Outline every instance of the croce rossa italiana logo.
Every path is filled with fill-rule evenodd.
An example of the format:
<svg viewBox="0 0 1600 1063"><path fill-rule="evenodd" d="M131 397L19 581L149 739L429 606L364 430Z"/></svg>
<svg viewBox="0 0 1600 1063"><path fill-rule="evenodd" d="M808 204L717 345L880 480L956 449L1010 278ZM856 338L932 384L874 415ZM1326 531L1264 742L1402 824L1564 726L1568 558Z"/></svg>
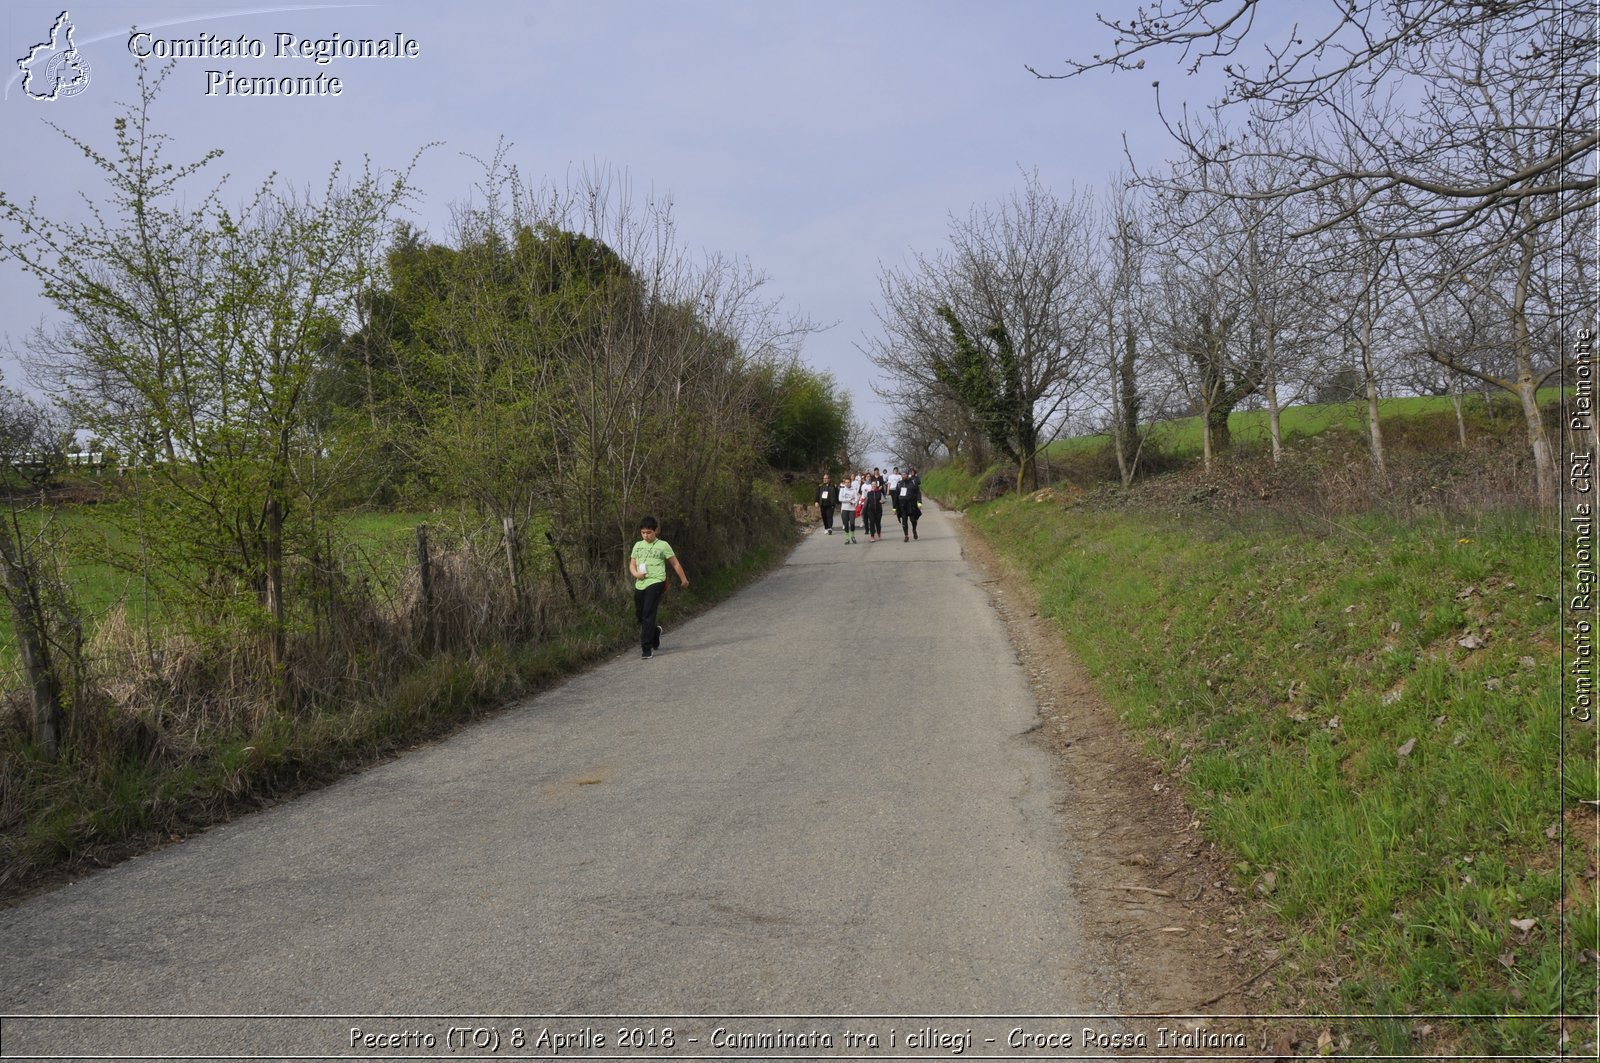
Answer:
<svg viewBox="0 0 1600 1063"><path fill-rule="evenodd" d="M73 41L74 27L69 12L64 10L56 19L47 40L30 48L27 54L18 59L17 63L23 75L21 86L26 95L35 100L52 101L77 95L87 89L90 79L90 66Z"/></svg>

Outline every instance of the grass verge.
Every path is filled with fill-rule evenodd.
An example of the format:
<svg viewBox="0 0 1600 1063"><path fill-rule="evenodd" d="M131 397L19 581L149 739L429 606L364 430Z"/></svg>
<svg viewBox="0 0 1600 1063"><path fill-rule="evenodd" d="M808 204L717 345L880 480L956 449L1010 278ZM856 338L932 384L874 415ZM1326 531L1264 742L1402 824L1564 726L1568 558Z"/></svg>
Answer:
<svg viewBox="0 0 1600 1063"><path fill-rule="evenodd" d="M1154 520L1150 513L1097 511L1009 497L968 511L974 526L1030 572L1043 606L1147 752L1181 782L1212 838L1235 856L1235 887L1259 899L1262 914L1295 928L1293 953L1283 966L1286 1006L1364 1014L1528 1016L1433 1024L1431 1052L1451 1037L1470 1051L1549 1051L1563 1034L1560 1014L1587 1015L1595 998L1594 809L1593 725L1562 724L1556 541L1507 518L1460 524L1351 518L1329 537L1263 518L1250 527L1200 512ZM1359 1050L1418 1052L1424 1023L1371 1018L1345 1030ZM1576 1022L1567 1033L1579 1044L1593 1031ZM930 475L930 490L961 486Z"/></svg>
<svg viewBox="0 0 1600 1063"><path fill-rule="evenodd" d="M0 834L0 902L15 901L37 887L111 863L331 781L506 708L510 701L530 694L636 643L631 600L620 594L612 604L574 608L556 634L538 643L493 645L474 654L437 653L377 695L354 703L268 716L255 726L174 762L164 757L105 756L83 764L72 751L52 762L24 746L4 749L4 771L0 773L0 805L6 826ZM690 590L674 590L663 605L663 620L671 626L704 611L782 562L792 542L753 550L735 566L696 575Z"/></svg>

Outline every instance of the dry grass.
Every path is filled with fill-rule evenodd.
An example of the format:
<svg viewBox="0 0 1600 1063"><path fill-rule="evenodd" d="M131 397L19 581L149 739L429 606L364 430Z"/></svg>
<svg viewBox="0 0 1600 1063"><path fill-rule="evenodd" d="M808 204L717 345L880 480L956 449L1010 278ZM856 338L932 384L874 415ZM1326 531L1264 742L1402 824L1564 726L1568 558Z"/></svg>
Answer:
<svg viewBox="0 0 1600 1063"><path fill-rule="evenodd" d="M64 871L102 864L309 787L438 734L607 654L632 636L618 573L575 570L576 601L543 556L522 559L514 592L499 527L463 522L451 527L430 525L431 607L424 599L413 553L405 544L331 547L297 559L285 572L290 606L282 667L275 667L266 617L250 588L207 585L205 597L157 615L185 615L187 623L152 624L120 604L105 611L66 664L71 677L63 755L47 758L29 742L31 707L17 670L0 682L0 899ZM696 584L673 609L696 611L764 567L792 527L785 514L760 534L763 509L724 526L685 535ZM709 556L730 551L740 562L718 571L702 560L701 544Z"/></svg>
<svg viewBox="0 0 1600 1063"><path fill-rule="evenodd" d="M1269 511L1277 516L1318 522L1367 512L1402 518L1439 515L1468 519L1496 513L1524 511L1535 505L1533 460L1525 444L1513 437L1478 435L1465 448L1455 442L1453 425L1399 423L1385 428L1386 461L1381 471L1372 460L1365 437L1338 428L1293 443L1276 463L1263 445L1237 446L1216 457L1210 471L1194 461L1175 471L1146 477L1130 493L1100 479L1088 493L1088 504L1121 508L1198 508L1226 512ZM1441 428L1448 428L1448 445L1438 445Z"/></svg>

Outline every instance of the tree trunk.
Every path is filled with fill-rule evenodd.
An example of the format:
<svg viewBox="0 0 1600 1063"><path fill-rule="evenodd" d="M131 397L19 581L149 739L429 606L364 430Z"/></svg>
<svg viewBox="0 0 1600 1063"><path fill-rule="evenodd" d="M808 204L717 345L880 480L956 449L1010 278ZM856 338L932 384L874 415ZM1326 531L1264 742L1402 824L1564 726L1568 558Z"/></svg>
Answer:
<svg viewBox="0 0 1600 1063"><path fill-rule="evenodd" d="M1385 453L1380 419L1378 390L1369 369L1367 377L1366 391L1369 434L1369 446L1375 467L1382 478L1386 478ZM1368 360L1364 351L1364 361Z"/></svg>
<svg viewBox="0 0 1600 1063"><path fill-rule="evenodd" d="M1516 391L1527 426L1528 434L1535 462L1537 498L1541 511L1548 516L1556 512L1557 474L1554 452L1544 426L1537 399L1537 385L1530 366L1524 366L1519 373Z"/></svg>
<svg viewBox="0 0 1600 1063"><path fill-rule="evenodd" d="M1540 509L1547 518L1553 519L1557 509L1558 480L1554 453L1538 407L1537 394L1537 378L1534 371L1532 343L1526 309L1530 288L1530 277L1537 247L1531 230L1520 240L1522 253L1512 306L1513 329L1517 369L1516 392L1522 408L1535 461L1537 498Z"/></svg>
<svg viewBox="0 0 1600 1063"><path fill-rule="evenodd" d="M1381 478L1386 479L1385 456L1379 410L1378 392L1372 358L1373 310L1370 293L1365 298L1366 316L1359 342L1361 353L1367 405L1367 415L1369 434L1369 446L1374 464Z"/></svg>
<svg viewBox="0 0 1600 1063"><path fill-rule="evenodd" d="M1122 379L1119 373L1116 328L1113 308L1108 303L1106 315L1108 354L1107 366L1111 405L1112 446L1118 464L1120 481L1125 488L1129 485L1131 477L1125 446L1125 424L1123 413Z"/></svg>
<svg viewBox="0 0 1600 1063"><path fill-rule="evenodd" d="M1120 420L1122 431L1120 460L1124 466L1123 487L1129 486L1137 469L1137 464L1142 442L1139 429L1141 401L1137 386L1136 369L1137 340L1131 325L1127 330L1119 369L1121 394L1121 411Z"/></svg>
<svg viewBox="0 0 1600 1063"><path fill-rule="evenodd" d="M283 508L278 498L270 498L266 504L265 535L265 604L269 617L269 652L275 701L280 709L288 708L289 698L287 675L286 629L283 584Z"/></svg>
<svg viewBox="0 0 1600 1063"><path fill-rule="evenodd" d="M8 527L0 523L0 563L4 568L5 593L12 610L19 652L31 692L33 738L52 760L59 754L65 717L60 683L50 657L36 575L30 571Z"/></svg>
<svg viewBox="0 0 1600 1063"><path fill-rule="evenodd" d="M1213 453L1228 449L1231 445L1231 432L1229 422L1232 407L1212 402L1205 411L1206 427L1206 464L1209 469Z"/></svg>
<svg viewBox="0 0 1600 1063"><path fill-rule="evenodd" d="M1035 442L1037 433L1030 433L1024 439L1018 467L1017 482L1019 492L1023 493L1035 491L1039 488L1038 465L1038 448Z"/></svg>
<svg viewBox="0 0 1600 1063"><path fill-rule="evenodd" d="M1265 395L1268 407L1270 440L1273 464L1280 464L1283 452L1281 421L1281 410L1274 376L1269 377L1265 387Z"/></svg>

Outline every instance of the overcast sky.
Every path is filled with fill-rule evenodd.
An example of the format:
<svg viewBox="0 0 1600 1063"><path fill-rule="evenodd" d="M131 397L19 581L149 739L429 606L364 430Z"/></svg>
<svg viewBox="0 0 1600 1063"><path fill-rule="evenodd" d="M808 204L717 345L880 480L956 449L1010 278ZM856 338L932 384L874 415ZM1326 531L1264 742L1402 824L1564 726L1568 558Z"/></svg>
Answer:
<svg viewBox="0 0 1600 1063"><path fill-rule="evenodd" d="M17 61L48 36L62 6L10 2L3 13L7 58L0 185L13 198L34 197L59 217L79 216L78 193L104 196L99 173L50 123L109 151L118 104L134 98L133 25L161 40L219 37L261 40L267 57L180 59L157 106L156 124L174 136L173 160L224 150L210 173L228 173L239 196L274 169L297 185L321 183L337 160L403 167L422 144L437 141L416 169L415 223L443 239L451 205L468 198L477 165L462 154L489 155L502 135L523 174L564 183L572 169L599 165L625 172L640 193L670 194L684 244L749 259L789 308L831 328L807 339L802 357L849 389L859 415L876 424L886 412L870 391L874 370L857 347L872 332L880 268L943 244L950 214L1008 195L1035 168L1050 188L1101 186L1123 165L1123 137L1142 166L1157 163L1174 149L1155 118L1152 79L1161 78L1166 101L1208 102L1215 85L1185 79L1173 55L1136 74L1103 72L1068 81L1040 81L1023 67L1062 70L1064 58L1103 50L1111 39L1093 12L1132 14L1133 0L970 2L823 0L745 2L400 2L369 4L100 3L67 8L90 80L78 94L42 102L25 93ZM273 59L279 32L299 38L395 38L415 41L415 59ZM290 99L208 95L213 70L245 77L323 74L341 79L341 95ZM16 349L50 310L15 264L0 262L0 330ZM6 383L23 387L21 373L7 360Z"/></svg>

